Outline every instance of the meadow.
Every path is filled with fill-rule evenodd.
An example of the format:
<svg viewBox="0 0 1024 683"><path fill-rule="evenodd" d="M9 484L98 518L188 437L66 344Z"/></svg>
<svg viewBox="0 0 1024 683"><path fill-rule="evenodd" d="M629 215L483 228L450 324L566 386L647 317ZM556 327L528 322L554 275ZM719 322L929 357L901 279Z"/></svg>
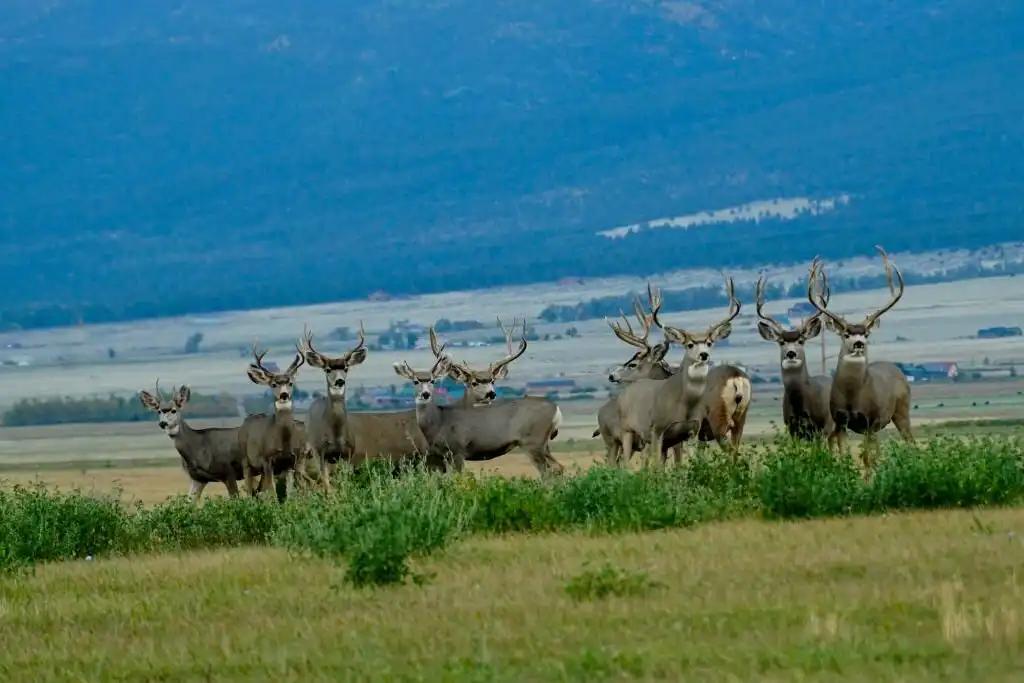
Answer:
<svg viewBox="0 0 1024 683"><path fill-rule="evenodd" d="M112 497L38 487L0 486L0 671L6 680L376 680L415 681L816 680L1011 680L1024 662L1024 606L1018 573L1023 554L1024 461L1019 436L932 437L913 447L887 441L883 461L867 481L849 459L832 457L818 445L777 440L747 447L738 463L710 454L676 469L613 470L598 466L555 479L431 474L412 469L396 479L374 468L337 476L333 493L296 496L286 501L215 498L193 508L182 497L152 506L128 505Z"/></svg>

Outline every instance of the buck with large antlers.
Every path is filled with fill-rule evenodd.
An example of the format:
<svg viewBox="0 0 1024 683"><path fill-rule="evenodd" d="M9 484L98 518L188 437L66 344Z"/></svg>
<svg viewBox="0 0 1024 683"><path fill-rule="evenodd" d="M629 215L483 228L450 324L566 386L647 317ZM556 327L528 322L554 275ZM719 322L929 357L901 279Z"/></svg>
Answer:
<svg viewBox="0 0 1024 683"><path fill-rule="evenodd" d="M517 324L515 318L511 328L506 328L498 317L498 324L505 336L508 351L505 357L489 365L487 370L480 371L472 369L465 363L456 363L449 358L448 376L453 380L463 385L465 390L460 405L469 406L491 404L497 397L495 382L505 379L508 375L508 366L524 354L528 345L526 338L527 326L525 317L522 323L522 333L517 350L513 350L512 342ZM515 403L536 403L541 406L553 405L549 398L534 396L523 396L507 401ZM562 423L562 414L556 405L550 439L556 438ZM441 354L443 348L438 342L432 327L429 334L432 353L437 357Z"/></svg>
<svg viewBox="0 0 1024 683"><path fill-rule="evenodd" d="M644 312L639 300L635 299L633 303L633 312L643 332L642 336L635 334L626 314L621 314L626 328L614 323L606 321L618 339L638 349L627 361L610 372L608 379L612 384L627 384L638 379L665 380L674 373L664 359L669 349L669 343L665 340L653 346L649 344L648 339L653 320ZM606 463L613 464L619 461L622 446L621 427L616 400L613 396L598 411L598 429L593 432L592 437L601 436L606 446ZM645 443L640 439L634 439L633 448L634 452L643 450ZM681 459L682 443L672 446L677 460Z"/></svg>
<svg viewBox="0 0 1024 683"><path fill-rule="evenodd" d="M157 379L155 395L143 390L137 393L143 406L157 414L160 428L170 437L181 458L181 463L191 482L188 496L194 504L198 502L207 484L217 481L225 485L230 496L237 497L238 491L237 482L242 479L241 456L238 437L239 427L194 429L187 423L182 413L191 395L189 387L172 388L172 399L164 402Z"/></svg>
<svg viewBox="0 0 1024 683"><path fill-rule="evenodd" d="M706 376L704 394L699 409L700 425L697 435L698 446L714 441L737 456L752 396L752 388L748 375L742 369L730 364L712 366ZM626 384L641 379L665 380L678 372L663 360L670 346L667 340L652 347L646 342L655 317L644 312L639 300L634 300L634 313L644 331L643 337L635 334L624 315L626 330L616 324L609 323L618 338L641 349L626 363L611 372L609 381ZM606 404L598 413L599 427L595 435L601 431L605 435L606 447L613 438L615 445L608 450L616 455L621 447L621 430L617 422L617 412ZM672 439L664 442L664 449L672 449L675 462L680 463L682 459L682 443ZM648 292L653 307L661 308L661 297ZM643 442L638 444L634 440L633 451L643 450Z"/></svg>
<svg viewBox="0 0 1024 683"><path fill-rule="evenodd" d="M509 366L524 354L527 348L526 333L526 319L523 320L523 333L517 350L513 348L513 340L518 319L514 318L511 328L506 328L498 316L497 322L506 339L507 353L505 357L492 363L484 370L475 370L469 367L467 363L457 363L449 359L448 376L453 380L464 385L466 389L462 401L463 405L486 404L497 398L495 383L507 379ZM440 348L435 335L430 335L431 348L436 357Z"/></svg>
<svg viewBox="0 0 1024 683"><path fill-rule="evenodd" d="M247 416L239 428L239 441L242 452L241 467L249 494L255 494L254 477L257 472L261 474L260 491L269 490L276 474L287 473L288 489L293 489L295 465L303 461L307 443L306 427L302 422L294 419L293 408L295 375L305 360L299 348L289 367L284 372L273 372L261 363L267 352L259 353L255 341L252 350L254 361L247 367L247 375L253 383L268 387L274 396L274 414L258 413ZM300 464L300 471L304 473L304 469Z"/></svg>
<svg viewBox="0 0 1024 683"><path fill-rule="evenodd" d="M327 382L327 396L316 399L310 407L308 422L309 441L313 452L313 459L319 467L321 483L325 490L329 490L329 467L342 459L355 467L367 460L386 458L395 466L410 459L426 457L427 443L418 425L415 411L348 414L345 407L345 392L349 370L366 359L365 336L360 322L359 343L340 357L327 356L314 349L310 331L304 334L301 346L307 364L324 370Z"/></svg>
<svg viewBox="0 0 1024 683"><path fill-rule="evenodd" d="M861 450L861 457L867 474L875 434L892 422L906 442L913 442L910 418L911 389L904 373L894 363L887 361L868 361L868 340L872 331L878 327L882 315L894 307L904 294L904 281L901 273L890 260L882 247L877 246L882 257L891 294L889 303L865 317L861 323L853 324L828 310L824 296L828 291L827 279L820 260L816 258L811 266L808 287L808 300L827 321L827 326L839 335L841 342L839 357L830 392L830 411L834 425L833 429L839 449L844 449L847 428L866 437ZM894 271L898 281L898 291L893 282ZM820 286L815 286L820 277Z"/></svg>
<svg viewBox="0 0 1024 683"><path fill-rule="evenodd" d="M834 423L831 416L830 401L832 378L827 375L811 376L807 366L805 347L807 342L819 336L823 330L822 313L816 313L805 319L798 328L786 330L779 321L764 313L766 279L763 274L756 284L756 311L758 318L757 331L764 340L778 344L780 351L781 376L783 387L783 420L791 438L810 439L823 435L833 442ZM823 306L827 306L829 298L828 290L819 293Z"/></svg>
<svg viewBox="0 0 1024 683"><path fill-rule="evenodd" d="M726 278L726 290L729 301L729 313L727 317L700 334L664 324L657 318L662 302L660 295L648 285L648 296L651 307L651 320L662 330L667 342L684 347L684 357L680 364L680 370L665 380L638 379L627 386L616 398L616 405L622 432L622 446L620 460L630 458L634 442L640 440L649 445L651 454L664 459L667 445L686 442L699 433L703 419L708 413L704 398L708 383L712 347L717 342L727 338L731 333L731 322L739 315L741 304L735 296L732 279ZM725 382L731 392L738 392L737 383L730 379ZM732 418L727 414L727 427L731 427ZM732 401L735 405L737 396L731 396Z"/></svg>
<svg viewBox="0 0 1024 683"><path fill-rule="evenodd" d="M432 344L436 361L430 372L415 371L407 362L393 364L395 373L413 383L418 424L429 446L429 454L432 459L451 459L455 471L461 471L464 461L486 461L505 455L517 447L524 448L541 475L560 474L565 468L551 455L549 442L561 422L561 411L552 401L538 397L496 402L484 405L463 405L439 406L432 402L434 381L449 373L450 361L444 354L444 345ZM436 337L432 326L429 335Z"/></svg>

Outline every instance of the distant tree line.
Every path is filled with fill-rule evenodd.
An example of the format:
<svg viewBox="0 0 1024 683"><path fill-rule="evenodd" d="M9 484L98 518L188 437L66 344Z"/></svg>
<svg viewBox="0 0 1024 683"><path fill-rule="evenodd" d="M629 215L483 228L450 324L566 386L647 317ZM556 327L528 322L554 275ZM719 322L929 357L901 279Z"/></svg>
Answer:
<svg viewBox="0 0 1024 683"><path fill-rule="evenodd" d="M116 396L112 394L106 397L27 399L20 399L2 415L2 424L9 427L91 423L126 422L153 420L155 415L143 407L137 397ZM207 395L193 392L188 403L188 417L193 418L211 418L232 417L238 415L237 400L230 394Z"/></svg>
<svg viewBox="0 0 1024 683"><path fill-rule="evenodd" d="M549 305L539 314L539 318L549 323L581 321L605 317L614 318L626 312L632 322L632 302L638 295L647 309L646 292L637 293L632 291L622 295L595 298L572 305ZM722 284L674 290L661 290L664 312L674 312L704 309L728 305ZM1003 275L1012 272L1007 270L983 270L977 266L971 265L941 274L926 275L902 271L906 285L936 283L970 278ZM829 283L832 293L875 289L888 286L885 274L852 277L829 277ZM767 301L788 298L806 298L806 283L798 282L788 287L769 281L766 294ZM737 285L735 294L744 304L753 303L755 295L754 287Z"/></svg>

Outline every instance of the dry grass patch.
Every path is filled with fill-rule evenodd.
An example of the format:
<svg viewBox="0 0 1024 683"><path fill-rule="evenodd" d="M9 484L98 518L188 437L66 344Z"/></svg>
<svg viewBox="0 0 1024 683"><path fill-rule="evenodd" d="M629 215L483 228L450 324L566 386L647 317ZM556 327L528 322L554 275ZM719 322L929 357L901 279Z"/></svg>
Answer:
<svg viewBox="0 0 1024 683"><path fill-rule="evenodd" d="M1024 660L1024 601L1017 572L1024 559L1024 543L1012 532L1024 528L1024 510L950 512L784 524L745 521L672 532L597 538L575 535L473 539L416 568L433 578L424 586L409 585L387 590L357 590L341 585L338 567L272 550L242 550L40 566L35 576L0 579L0 670L7 680L391 680L395 681L826 680L880 681L1016 680ZM636 587L579 601L565 588L598 564Z"/></svg>

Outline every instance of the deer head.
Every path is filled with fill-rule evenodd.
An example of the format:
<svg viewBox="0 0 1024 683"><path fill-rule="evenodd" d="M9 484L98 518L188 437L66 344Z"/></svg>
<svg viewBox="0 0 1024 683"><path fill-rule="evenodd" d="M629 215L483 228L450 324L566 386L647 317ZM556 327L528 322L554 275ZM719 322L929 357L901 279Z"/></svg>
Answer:
<svg viewBox="0 0 1024 683"><path fill-rule="evenodd" d="M155 395L143 390L138 391L139 398L143 406L158 415L158 425L168 436L174 437L179 433L181 426L181 411L190 398L190 390L187 385L180 388L172 388L172 399L164 402L159 386L159 380L156 381Z"/></svg>
<svg viewBox="0 0 1024 683"><path fill-rule="evenodd" d="M326 376L328 396L334 399L343 400L345 395L347 380L347 374L352 367L364 362L367 356L367 350L365 346L365 335L362 321L360 321L358 344L340 356L327 356L314 349L312 342L312 332L304 329L304 334L296 348L309 366L321 369Z"/></svg>
<svg viewBox="0 0 1024 683"><path fill-rule="evenodd" d="M268 351L258 354L256 341L254 341L252 352L255 361L247 367L247 375L253 383L269 387L274 396L275 411L290 411L293 405L294 385L294 377L304 361L303 354L298 352L289 367L283 372L274 372L264 367L262 361Z"/></svg>
<svg viewBox="0 0 1024 683"><path fill-rule="evenodd" d="M758 318L757 329L759 334L764 340L777 343L780 347L781 365L783 371L803 369L806 365L805 344L821 334L823 326L821 313L816 313L805 319L797 329L786 330L781 323L763 312L767 279L763 274L758 280L756 287L756 311ZM830 297L826 283L821 284L827 288L818 294L826 306Z"/></svg>
<svg viewBox="0 0 1024 683"><path fill-rule="evenodd" d="M711 357L711 350L715 342L728 338L731 333L731 323L738 315L742 305L735 296L732 278L725 278L726 292L729 299L729 312L726 318L710 327L703 333L695 333L663 324L658 318L658 313L663 302L659 291L653 289L648 284L648 296L651 308L651 316L653 321L663 332L667 341L682 346L684 350L684 360L682 365L688 367L689 376L696 378L707 374Z"/></svg>
<svg viewBox="0 0 1024 683"><path fill-rule="evenodd" d="M501 321L500 317L496 320L506 339L507 355L503 358L490 364L486 370L479 371L469 368L467 364L450 362L448 374L451 379L464 385L471 394L475 403L486 403L496 399L495 383L504 379L508 376L508 366L523 355L527 348L526 333L527 325L525 317L522 322L523 329L518 349L513 350L513 338L518 320L514 318L511 328L506 328ZM436 338L431 327L431 346L436 357L438 355Z"/></svg>
<svg viewBox="0 0 1024 683"><path fill-rule="evenodd" d="M416 371L405 361L392 364L396 374L410 381L413 385L415 403L420 406L430 403L435 382L450 373L450 360L443 354L445 346L436 344L436 336L432 325L429 330L429 334L431 341L431 347L436 359L434 364L430 371Z"/></svg>
<svg viewBox="0 0 1024 683"><path fill-rule="evenodd" d="M820 259L816 257L811 265L808 286L808 300L824 318L827 326L839 335L842 341L840 356L849 361L867 362L867 343L871 332L879 326L881 316L895 306L903 295L905 289L903 276L891 261L881 246L876 246L882 257L890 292L890 301L884 306L866 316L861 323L852 324L827 309L827 298L828 288L827 277ZM898 281L898 291L893 279L894 272Z"/></svg>
<svg viewBox="0 0 1024 683"><path fill-rule="evenodd" d="M638 348L631 358L621 365L613 369L609 375L609 383L627 383L650 376L656 365L665 366L664 359L671 345L667 340L651 346L648 341L650 330L653 323L653 317L646 314L638 298L633 300L633 313L644 333L640 336L634 332L627 316L623 312L622 316L625 327L607 320L606 322L618 338L625 343ZM669 372L666 366L664 371Z"/></svg>

